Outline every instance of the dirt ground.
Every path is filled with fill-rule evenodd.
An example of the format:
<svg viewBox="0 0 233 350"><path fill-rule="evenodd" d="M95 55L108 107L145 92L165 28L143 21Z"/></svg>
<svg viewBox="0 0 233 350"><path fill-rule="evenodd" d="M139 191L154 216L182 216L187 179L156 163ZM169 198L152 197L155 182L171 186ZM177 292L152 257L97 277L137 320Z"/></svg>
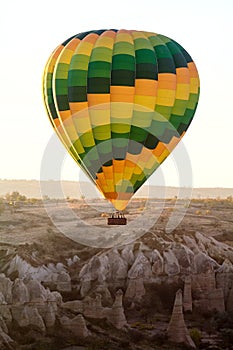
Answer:
<svg viewBox="0 0 233 350"><path fill-rule="evenodd" d="M233 201L216 199L193 200L188 204L185 200L178 203L173 199L164 201L158 199L149 201L133 199L125 212L128 225L115 228L107 225L109 206L105 201L97 201L92 204L77 200L72 200L68 202L58 201L51 201L33 204L29 203L18 203L16 208L6 206L0 217L0 244L20 248L22 245L25 254L25 244L30 252L36 247L40 247L41 257L44 263L53 260L61 260L74 254L88 255L91 245L91 254L95 254L99 249L111 247L115 244L122 245L128 242L128 235L132 242L146 233L146 228L141 231L139 226L151 220L147 232L165 234L169 221L173 215L178 213L180 222L173 230L172 234L183 234L194 231L199 231L206 235L233 246ZM68 231L76 230L77 239L63 233L64 226ZM132 233L132 227L138 225L138 232ZM86 239L91 235L91 240ZM106 242L112 236L112 240Z"/></svg>

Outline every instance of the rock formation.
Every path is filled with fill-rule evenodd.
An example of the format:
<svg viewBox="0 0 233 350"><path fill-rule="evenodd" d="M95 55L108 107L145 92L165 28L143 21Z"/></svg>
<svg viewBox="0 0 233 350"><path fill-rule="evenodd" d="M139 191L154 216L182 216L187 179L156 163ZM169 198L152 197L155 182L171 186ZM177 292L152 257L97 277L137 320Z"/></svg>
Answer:
<svg viewBox="0 0 233 350"><path fill-rule="evenodd" d="M183 343L189 346L194 348L196 347L190 336L184 320L183 311L182 294L182 290L178 290L176 294L173 310L170 322L168 328L167 332L169 340L176 343Z"/></svg>
<svg viewBox="0 0 233 350"><path fill-rule="evenodd" d="M168 249L163 252L164 264L164 271L168 276L172 275L176 275L180 273L180 267L179 263L175 254L171 249Z"/></svg>
<svg viewBox="0 0 233 350"><path fill-rule="evenodd" d="M83 266L79 274L80 282L81 282L81 286L80 290L81 296L86 296L91 288L91 285L94 281L100 284L101 284L106 280L108 272L109 272L109 264L108 257L106 256L101 257L97 256L93 256L88 263Z"/></svg>
<svg viewBox="0 0 233 350"><path fill-rule="evenodd" d="M31 327L41 332L45 332L47 328L53 327L56 319L56 315L61 298L60 294L57 292L51 292L43 287L40 282L33 279L31 279L25 284L23 280L19 278L15 279L14 283L10 283L8 278L1 274L2 288L4 294L10 296L11 303L7 303L5 297L1 291L0 298L1 301L0 306L0 314L2 318L7 325L10 325L13 319L17 323L19 327ZM7 285L9 289L5 289Z"/></svg>
<svg viewBox="0 0 233 350"><path fill-rule="evenodd" d="M41 284L39 281L31 279L26 285L29 294L29 298L30 302L42 302L46 300L47 298L47 293L45 289Z"/></svg>
<svg viewBox="0 0 233 350"><path fill-rule="evenodd" d="M123 259L128 265L129 268L133 263L135 259L133 251L133 247L132 245L128 245L124 247L121 252L121 256Z"/></svg>
<svg viewBox="0 0 233 350"><path fill-rule="evenodd" d="M64 329L66 329L70 330L73 334L79 338L85 338L91 334L86 325L86 323L84 317L80 314L71 319L66 316L61 317L60 319L60 323Z"/></svg>
<svg viewBox="0 0 233 350"><path fill-rule="evenodd" d="M23 305L24 303L28 303L30 299L28 290L22 279L17 278L14 282L12 288L12 303L15 305Z"/></svg>
<svg viewBox="0 0 233 350"><path fill-rule="evenodd" d="M69 274L65 271L59 271L61 272L57 275L56 282L56 289L60 292L70 292L71 290L71 279Z"/></svg>
<svg viewBox="0 0 233 350"><path fill-rule="evenodd" d="M4 298L1 298L0 305L0 316L6 325L10 325L12 321L12 316L11 311L9 306L6 302Z"/></svg>
<svg viewBox="0 0 233 350"><path fill-rule="evenodd" d="M73 258L70 258L66 259L67 263L68 268L69 267L73 265L74 264L75 264L80 261L80 258L76 255L74 255Z"/></svg>
<svg viewBox="0 0 233 350"><path fill-rule="evenodd" d="M102 284L104 285L98 285L95 292L96 292L96 293L101 295L101 298L103 306L111 306L113 304L113 300L110 292L107 286L107 284Z"/></svg>
<svg viewBox="0 0 233 350"><path fill-rule="evenodd" d="M152 275L151 264L147 258L140 250L131 268L129 269L128 274L128 278L130 279L141 278L141 277L145 280L149 280Z"/></svg>
<svg viewBox="0 0 233 350"><path fill-rule="evenodd" d="M0 349L9 350L14 350L16 349L15 345L16 345L12 338L7 334L4 331L0 326Z"/></svg>
<svg viewBox="0 0 233 350"><path fill-rule="evenodd" d="M192 290L195 297L194 306L198 308L200 312L207 312L216 310L220 312L225 311L224 294L222 288L216 288L216 282L215 271L219 268L219 264L205 253L200 252L194 256L194 261L195 273L192 277Z"/></svg>
<svg viewBox="0 0 233 350"><path fill-rule="evenodd" d="M108 275L108 279L111 281L116 281L123 280L127 277L128 269L128 264L121 256L117 249L116 248L111 251L111 254L108 254L109 270Z"/></svg>
<svg viewBox="0 0 233 350"><path fill-rule="evenodd" d="M0 276L0 291L4 297L4 299L6 303L11 303L12 301L12 286L13 282L8 278L6 277L4 273L1 273Z"/></svg>
<svg viewBox="0 0 233 350"><path fill-rule="evenodd" d="M153 274L158 276L162 274L163 274L164 268L164 262L162 257L160 253L157 249L154 249L151 254L150 261L152 265L152 272Z"/></svg>
<svg viewBox="0 0 233 350"><path fill-rule="evenodd" d="M125 300L128 302L134 303L135 302L140 303L142 299L146 292L144 285L143 278L144 277L137 277L139 278L130 279L128 280L128 284L125 295Z"/></svg>
<svg viewBox="0 0 233 350"><path fill-rule="evenodd" d="M43 265L36 267L33 266L28 262L23 259L18 255L14 255L16 256L7 264L2 268L6 273L7 276L12 276L10 275L15 274L21 279L33 279L39 282L44 282L48 285L52 285L56 287L60 291L71 291L71 284L70 277L65 267L62 263L57 263L55 266L52 262L47 265ZM75 256L74 258L75 262L76 260Z"/></svg>
<svg viewBox="0 0 233 350"><path fill-rule="evenodd" d="M122 302L123 292L120 290L118 290L115 296L115 301L111 307L106 307L102 306L101 295L96 295L95 299L88 296L83 300L79 300L71 301L67 302L62 305L63 310L69 310L70 312L79 313L83 314L84 317L95 319L102 319L106 318L108 322L112 324L115 327L119 329L123 328L127 323Z"/></svg>
<svg viewBox="0 0 233 350"><path fill-rule="evenodd" d="M152 303L153 311L163 312L163 307L170 307L173 299L173 291L184 286L182 311L182 296L180 290L177 293L172 315L168 330L169 339L176 342L183 342L193 347L184 320L183 312L191 312L195 310L202 314L216 310L220 312L233 310L233 281L232 248L206 236L198 232L183 235L178 233L173 235L156 234L147 241L137 242L121 247L100 251L89 259L85 263L76 256L64 259L65 263L55 262L40 266L26 261L17 254L9 260L4 256L3 262L0 266L0 277L0 346L12 346L12 339L8 338L8 331L14 323L37 334L47 335L55 331L57 325L79 337L84 338L91 334L88 329L90 323L96 320L105 320L117 329L123 329L127 324L122 298L127 307L131 307L127 314L131 323L130 315L141 310L147 310ZM59 291L63 294L64 299L72 296L71 289L77 299L64 302ZM51 292L52 288L58 291ZM88 328L86 323L88 319Z"/></svg>
<svg viewBox="0 0 233 350"><path fill-rule="evenodd" d="M231 261L232 264L233 262L233 250L231 247L224 243L218 241L213 237L207 237L201 233L196 231L195 236L199 249L206 254L210 256L214 259L218 261L219 259L224 260L222 259L227 259Z"/></svg>
<svg viewBox="0 0 233 350"><path fill-rule="evenodd" d="M227 312L228 311L232 311L233 309L233 266L229 259L225 259L223 263L219 268L216 273L216 284L217 288L222 288L224 295L224 299Z"/></svg>
<svg viewBox="0 0 233 350"><path fill-rule="evenodd" d="M146 284L177 283L181 279L185 280L186 276L190 276L189 281L187 278L184 287L184 311L191 311L193 307L198 308L201 313L214 310L224 311L224 305L232 304L229 300L229 293L232 287L231 276L232 262L229 260L228 266L226 262L221 266L211 254L215 256L217 251L227 261L227 256L231 255L232 250L230 247L204 236L197 231L195 234L189 235L169 237L169 241L164 237L157 235L155 239L161 248L149 247L142 242L135 251L133 243L121 249L115 248L111 250L93 257L84 265L79 274L80 282L80 293L82 297L95 293L99 291L103 299L103 303L107 306L111 306L111 298L109 292L109 287L125 289L124 300L131 303L141 303L146 293Z"/></svg>
<svg viewBox="0 0 233 350"><path fill-rule="evenodd" d="M185 277L184 285L183 302L183 308L185 312L190 311L188 312L192 312L192 299L191 282L191 277L192 276L188 275L186 276Z"/></svg>
<svg viewBox="0 0 233 350"><path fill-rule="evenodd" d="M128 283L125 295L125 299L129 302L140 302L145 294L146 293L144 285L144 281L148 281L152 275L152 271L151 264L147 258L143 253L140 250L133 264L129 270L128 273Z"/></svg>
<svg viewBox="0 0 233 350"><path fill-rule="evenodd" d="M110 312L108 312L108 318L111 323L118 329L122 329L127 323L126 317L125 316L124 309L122 304L122 300L123 294L122 290L118 290L116 294L115 300L113 304Z"/></svg>

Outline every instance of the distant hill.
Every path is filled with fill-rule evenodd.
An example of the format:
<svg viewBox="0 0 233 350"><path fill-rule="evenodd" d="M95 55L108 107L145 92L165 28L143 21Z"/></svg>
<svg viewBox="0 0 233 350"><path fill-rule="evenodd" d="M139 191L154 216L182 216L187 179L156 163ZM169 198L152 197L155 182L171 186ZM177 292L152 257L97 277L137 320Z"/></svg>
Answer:
<svg viewBox="0 0 233 350"><path fill-rule="evenodd" d="M55 180L41 182L36 180L0 180L0 196L3 196L14 191L16 191L30 198L42 198L41 189L41 185L43 190L42 193L52 198L63 198L61 197L79 198L83 195L87 198L97 198L101 196L98 191L92 183L85 182L65 181L60 182ZM190 189L171 187L149 186L145 185L137 193L134 197L143 197L172 198L176 196L181 197L189 197ZM233 188L194 188L192 191L192 198L226 198L233 195ZM64 196L62 193L63 190Z"/></svg>

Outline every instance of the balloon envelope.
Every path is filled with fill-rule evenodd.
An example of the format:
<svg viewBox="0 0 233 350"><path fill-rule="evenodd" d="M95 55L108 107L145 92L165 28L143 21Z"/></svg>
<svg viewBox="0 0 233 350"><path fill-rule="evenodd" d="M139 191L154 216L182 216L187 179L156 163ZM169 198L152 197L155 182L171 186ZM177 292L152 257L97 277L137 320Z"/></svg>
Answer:
<svg viewBox="0 0 233 350"><path fill-rule="evenodd" d="M111 30L96 30L75 35L57 47L50 57L44 70L43 85L44 100L50 120L56 132L73 158L117 210L123 210L133 195L168 156L183 136L191 123L197 106L199 95L199 78L195 64L185 49L175 41L163 35L142 31L109 29Z"/></svg>

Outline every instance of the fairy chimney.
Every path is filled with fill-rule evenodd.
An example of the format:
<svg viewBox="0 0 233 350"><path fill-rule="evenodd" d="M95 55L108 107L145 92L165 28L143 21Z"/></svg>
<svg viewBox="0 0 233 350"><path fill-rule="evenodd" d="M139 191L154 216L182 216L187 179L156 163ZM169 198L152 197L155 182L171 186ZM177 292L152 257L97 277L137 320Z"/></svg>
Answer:
<svg viewBox="0 0 233 350"><path fill-rule="evenodd" d="M182 290L178 290L176 294L173 310L167 332L169 340L175 343L183 343L189 346L194 348L196 347L190 336L184 320L183 309L183 305Z"/></svg>

